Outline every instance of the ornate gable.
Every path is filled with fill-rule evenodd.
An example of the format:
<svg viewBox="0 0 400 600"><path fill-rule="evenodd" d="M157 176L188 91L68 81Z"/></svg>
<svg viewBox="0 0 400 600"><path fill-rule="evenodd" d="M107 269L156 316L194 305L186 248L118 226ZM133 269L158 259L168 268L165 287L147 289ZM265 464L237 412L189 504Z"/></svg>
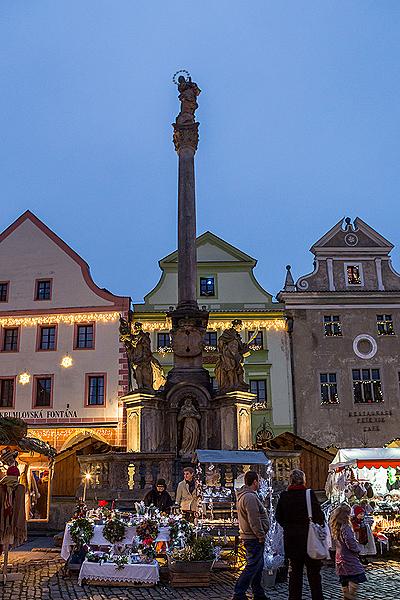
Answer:
<svg viewBox="0 0 400 600"><path fill-rule="evenodd" d="M317 256L347 254L345 255L361 254L388 255L393 248L393 245L361 219L358 217L352 223L350 218L342 219L310 248L311 252Z"/></svg>

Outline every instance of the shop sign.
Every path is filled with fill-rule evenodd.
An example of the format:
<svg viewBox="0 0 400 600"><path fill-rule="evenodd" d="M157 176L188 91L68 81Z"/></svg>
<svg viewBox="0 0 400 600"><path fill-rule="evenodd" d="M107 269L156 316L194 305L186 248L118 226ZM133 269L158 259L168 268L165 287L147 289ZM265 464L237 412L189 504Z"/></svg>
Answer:
<svg viewBox="0 0 400 600"><path fill-rule="evenodd" d="M42 410L20 411L5 411L1 413L2 417L26 419L32 420L33 419L55 419L74 418L78 418L78 414L76 410L47 410L40 409Z"/></svg>
<svg viewBox="0 0 400 600"><path fill-rule="evenodd" d="M379 423L385 423L386 418L392 416L392 410L364 410L362 411L349 411L349 418L356 418L357 424L364 424L363 432L380 431Z"/></svg>

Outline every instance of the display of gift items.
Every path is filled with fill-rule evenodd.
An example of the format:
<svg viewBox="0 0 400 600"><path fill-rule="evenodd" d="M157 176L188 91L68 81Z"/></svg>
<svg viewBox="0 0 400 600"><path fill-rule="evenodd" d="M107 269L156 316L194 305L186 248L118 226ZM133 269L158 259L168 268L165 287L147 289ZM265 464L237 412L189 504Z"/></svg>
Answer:
<svg viewBox="0 0 400 600"><path fill-rule="evenodd" d="M361 449L344 449L339 451L329 468L329 473L326 484L326 493L331 502L330 509L334 508L339 502L347 501L352 507L352 523L358 540L362 547L361 556L370 556L376 554L377 550L382 553L389 550L396 552L400 552L400 448L363 448Z"/></svg>
<svg viewBox="0 0 400 600"><path fill-rule="evenodd" d="M210 533L218 549L218 566L228 563L232 563L240 569L245 564L244 550L239 541L239 531L236 508L236 492L244 483L244 475L247 470L255 470L259 473L260 483L259 493L269 516L270 526L265 545L263 583L264 588L273 586L279 569L284 566L283 533L282 529L276 521L273 506L273 489L272 485L273 473L272 463L263 452L243 450L237 451L213 450L197 450L196 455L198 462L196 468L196 478L199 488L197 494L200 500L198 524Z"/></svg>
<svg viewBox="0 0 400 600"><path fill-rule="evenodd" d="M14 464L8 467L5 475L0 480L0 551L3 555L2 583L4 584L8 581L15 581L22 578L22 574L14 573L8 573L8 561L9 549L19 546L27 540L27 533L25 509L25 489L23 485L19 483L19 478L20 474L16 461Z"/></svg>

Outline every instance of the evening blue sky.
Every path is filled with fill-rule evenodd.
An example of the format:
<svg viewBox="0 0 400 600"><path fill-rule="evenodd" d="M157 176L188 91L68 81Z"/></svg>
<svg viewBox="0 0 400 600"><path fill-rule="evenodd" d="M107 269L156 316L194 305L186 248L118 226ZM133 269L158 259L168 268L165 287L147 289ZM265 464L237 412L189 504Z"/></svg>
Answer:
<svg viewBox="0 0 400 600"><path fill-rule="evenodd" d="M200 144L196 157L198 233L209 230L258 259L256 275L262 285L275 295L282 286L286 264L291 262L295 278L312 270L311 244L344 216L361 217L399 248L400 130L400 1L259 0L56 0L2 0L0 7L0 156L1 230L29 208L88 261L96 284L139 301L159 280L158 260L176 248L177 158L173 148L171 124L179 109L176 89L171 80L176 69L187 68L203 91L199 98ZM395 266L400 270L400 253L394 250Z"/></svg>

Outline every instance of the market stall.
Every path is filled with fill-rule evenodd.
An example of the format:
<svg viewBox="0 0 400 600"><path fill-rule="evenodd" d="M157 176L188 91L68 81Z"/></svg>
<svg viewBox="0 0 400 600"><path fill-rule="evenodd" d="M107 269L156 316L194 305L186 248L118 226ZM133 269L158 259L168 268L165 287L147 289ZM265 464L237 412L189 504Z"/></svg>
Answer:
<svg viewBox="0 0 400 600"><path fill-rule="evenodd" d="M99 501L99 505L96 509L88 510L83 502L78 505L73 517L65 529L61 555L67 561L65 566L79 571L79 582L93 583L107 586L124 584L146 586L155 585L159 580L159 561L168 568L172 585L179 587L202 585L209 585L210 571L216 555L213 541L202 526L189 523L180 515L166 515L153 506L146 507L143 502L136 503L133 512L121 512L105 501Z"/></svg>
<svg viewBox="0 0 400 600"><path fill-rule="evenodd" d="M22 419L7 417L0 417L0 475L5 473L7 466L16 462L20 475L20 482L25 488L25 506L26 518L28 522L34 522L41 521L46 523L49 519L49 511L51 492L51 484L54 460L56 453L55 449L45 442L36 438L27 436L27 425Z"/></svg>
<svg viewBox="0 0 400 600"><path fill-rule="evenodd" d="M196 473L198 486L199 506L199 522L206 527L222 549L222 557L240 567L242 560L239 539L239 531L236 507L236 492L244 483L245 473L250 470L256 471L260 478L260 494L270 514L272 513L272 463L262 451L240 450L196 450L197 462Z"/></svg>
<svg viewBox="0 0 400 600"><path fill-rule="evenodd" d="M400 448L356 448L339 450L329 467L329 472L326 484L326 492L332 506L345 501L353 505L359 504L365 508L365 513L373 518L372 529L380 549L400 547Z"/></svg>

